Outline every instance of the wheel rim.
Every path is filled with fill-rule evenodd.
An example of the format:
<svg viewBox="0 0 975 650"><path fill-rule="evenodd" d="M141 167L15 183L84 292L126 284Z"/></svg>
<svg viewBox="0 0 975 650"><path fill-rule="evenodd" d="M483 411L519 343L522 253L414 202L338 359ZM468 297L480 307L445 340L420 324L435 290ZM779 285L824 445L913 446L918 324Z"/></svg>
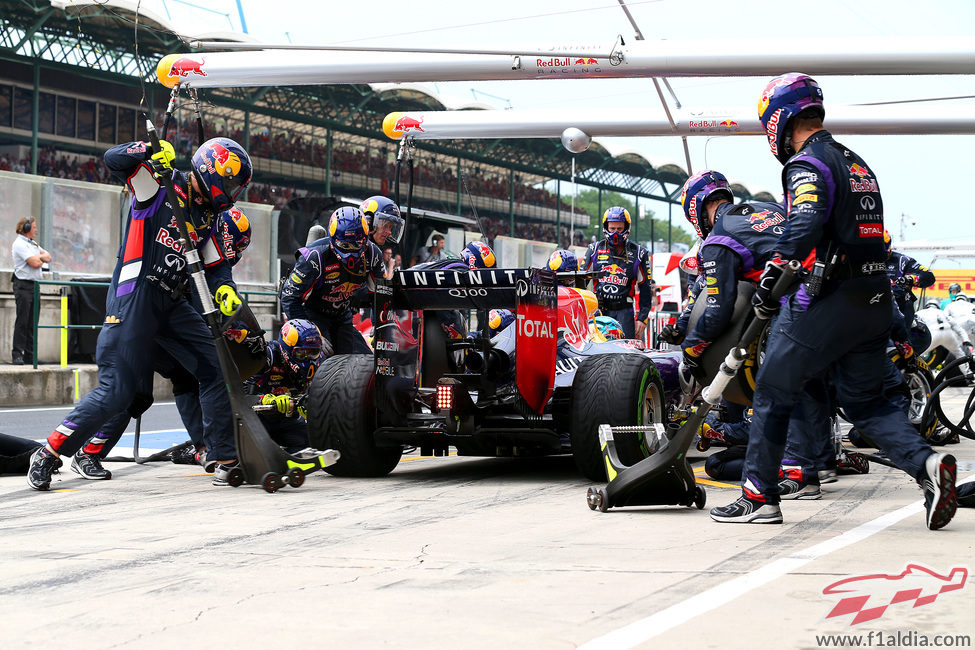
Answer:
<svg viewBox="0 0 975 650"><path fill-rule="evenodd" d="M663 421L663 402L658 385L655 381L649 380L642 399L640 414L640 424L647 425ZM642 439L641 446L646 454L649 455L657 448L658 444L655 434L652 444L648 441L649 433L639 433Z"/></svg>
<svg viewBox="0 0 975 650"><path fill-rule="evenodd" d="M913 425L919 425L930 394L930 390L924 377L917 373L910 373L906 378L911 397L910 412L910 419Z"/></svg>

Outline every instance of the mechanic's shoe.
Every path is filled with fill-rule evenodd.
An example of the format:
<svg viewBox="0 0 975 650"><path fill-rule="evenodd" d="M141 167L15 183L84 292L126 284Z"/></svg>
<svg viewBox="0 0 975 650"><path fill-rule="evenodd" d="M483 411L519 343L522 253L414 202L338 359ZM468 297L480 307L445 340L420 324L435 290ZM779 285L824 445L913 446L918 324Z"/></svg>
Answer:
<svg viewBox="0 0 975 650"><path fill-rule="evenodd" d="M843 450L837 462L837 473L842 475L857 474L865 474L869 473L869 461L862 453L856 452L850 452Z"/></svg>
<svg viewBox="0 0 975 650"><path fill-rule="evenodd" d="M791 478L786 478L778 482L780 500L816 500L822 498L822 493L820 485Z"/></svg>
<svg viewBox="0 0 975 650"><path fill-rule="evenodd" d="M217 486L229 486L231 483L229 478L233 469L240 468L239 460L228 464L220 464L213 461L215 467L213 473L212 485Z"/></svg>
<svg viewBox="0 0 975 650"><path fill-rule="evenodd" d="M203 467L206 473L214 473L217 465L216 460L208 460L206 450L207 449L203 448L196 452L196 462Z"/></svg>
<svg viewBox="0 0 975 650"><path fill-rule="evenodd" d="M817 474L820 484L824 484L833 483L837 481L837 470L833 469L826 469L824 470L819 470Z"/></svg>
<svg viewBox="0 0 975 650"><path fill-rule="evenodd" d="M110 480L112 476L111 472L103 467L98 456L93 454L88 454L82 451L80 451L75 454L71 464L71 470L88 480Z"/></svg>
<svg viewBox="0 0 975 650"><path fill-rule="evenodd" d="M185 444L176 449L171 452L170 457L171 461L175 464L197 465L197 461L196 457L197 453L193 443L185 443Z"/></svg>
<svg viewBox="0 0 975 650"><path fill-rule="evenodd" d="M957 496L955 484L957 468L954 456L950 454L940 454L934 451L926 460L924 464L922 486L924 490L927 527L932 530L937 530L947 525L955 514L957 503Z"/></svg>
<svg viewBox="0 0 975 650"><path fill-rule="evenodd" d="M749 498L743 494L734 502L726 506L711 508L710 515L713 520L719 522L738 523L782 524L783 520L779 504L771 504L754 500Z"/></svg>
<svg viewBox="0 0 975 650"><path fill-rule="evenodd" d="M27 474L27 481L30 487L36 490L43 491L49 490L53 473L58 473L58 468L62 467L62 461L54 454L47 450L45 446L41 446L31 455L29 468Z"/></svg>
<svg viewBox="0 0 975 650"><path fill-rule="evenodd" d="M956 490L958 507L964 507L971 508L975 507L975 482L969 482L957 486Z"/></svg>

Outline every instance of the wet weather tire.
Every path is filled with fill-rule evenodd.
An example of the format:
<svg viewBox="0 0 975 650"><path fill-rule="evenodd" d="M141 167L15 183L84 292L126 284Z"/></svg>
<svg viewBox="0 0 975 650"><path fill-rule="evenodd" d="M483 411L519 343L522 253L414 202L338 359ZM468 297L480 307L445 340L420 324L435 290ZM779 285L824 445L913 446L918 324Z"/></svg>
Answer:
<svg viewBox="0 0 975 650"><path fill-rule="evenodd" d="M640 354L604 354L589 357L578 368L573 381L570 440L574 460L581 473L590 480L604 482L608 480L598 435L599 424L622 425L642 425L663 421L663 387L659 373L650 359ZM644 434L622 433L614 436L619 459L627 465L632 465L648 456L651 451ZM656 440L652 431L649 439Z"/></svg>
<svg viewBox="0 0 975 650"><path fill-rule="evenodd" d="M324 468L329 474L346 477L380 477L388 475L398 464L402 452L401 448L377 447L374 441L375 419L373 367L374 361L371 355L350 354L333 356L324 363L316 374L309 389L309 441L315 449L337 449L341 455L337 462Z"/></svg>

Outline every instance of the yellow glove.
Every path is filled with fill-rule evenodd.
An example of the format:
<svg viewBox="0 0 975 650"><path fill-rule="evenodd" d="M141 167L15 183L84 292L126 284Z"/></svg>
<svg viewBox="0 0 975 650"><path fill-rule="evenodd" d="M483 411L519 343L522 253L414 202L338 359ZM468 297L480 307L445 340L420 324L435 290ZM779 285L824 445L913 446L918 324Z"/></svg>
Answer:
<svg viewBox="0 0 975 650"><path fill-rule="evenodd" d="M262 397L261 403L264 405L274 405L279 412L287 416L293 415L294 409L294 402L290 396L286 394L279 395L267 394Z"/></svg>
<svg viewBox="0 0 975 650"><path fill-rule="evenodd" d="M222 285L215 291L215 300L219 305L221 313L226 316L232 316L242 303L233 287L229 285Z"/></svg>
<svg viewBox="0 0 975 650"><path fill-rule="evenodd" d="M151 164L156 174L163 175L167 170L172 171L172 162L175 158L175 152L173 146L165 140L160 140L160 151L154 153L150 156Z"/></svg>
<svg viewBox="0 0 975 650"><path fill-rule="evenodd" d="M306 408L300 405L297 409L299 416L307 420L308 417Z"/></svg>

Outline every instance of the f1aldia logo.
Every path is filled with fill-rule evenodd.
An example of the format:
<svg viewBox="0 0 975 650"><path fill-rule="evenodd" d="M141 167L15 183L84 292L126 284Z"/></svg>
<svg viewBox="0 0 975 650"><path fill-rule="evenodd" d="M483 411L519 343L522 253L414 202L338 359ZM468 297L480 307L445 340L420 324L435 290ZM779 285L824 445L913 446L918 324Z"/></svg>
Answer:
<svg viewBox="0 0 975 650"><path fill-rule="evenodd" d="M893 606L916 608L932 604L943 594L963 589L967 583L968 571L967 567L954 567L944 575L920 565L910 563L901 573L893 575L883 574L873 574L848 577L833 583L823 589L823 595L838 596L839 600L825 618L853 616L849 624L852 626L879 619Z"/></svg>

